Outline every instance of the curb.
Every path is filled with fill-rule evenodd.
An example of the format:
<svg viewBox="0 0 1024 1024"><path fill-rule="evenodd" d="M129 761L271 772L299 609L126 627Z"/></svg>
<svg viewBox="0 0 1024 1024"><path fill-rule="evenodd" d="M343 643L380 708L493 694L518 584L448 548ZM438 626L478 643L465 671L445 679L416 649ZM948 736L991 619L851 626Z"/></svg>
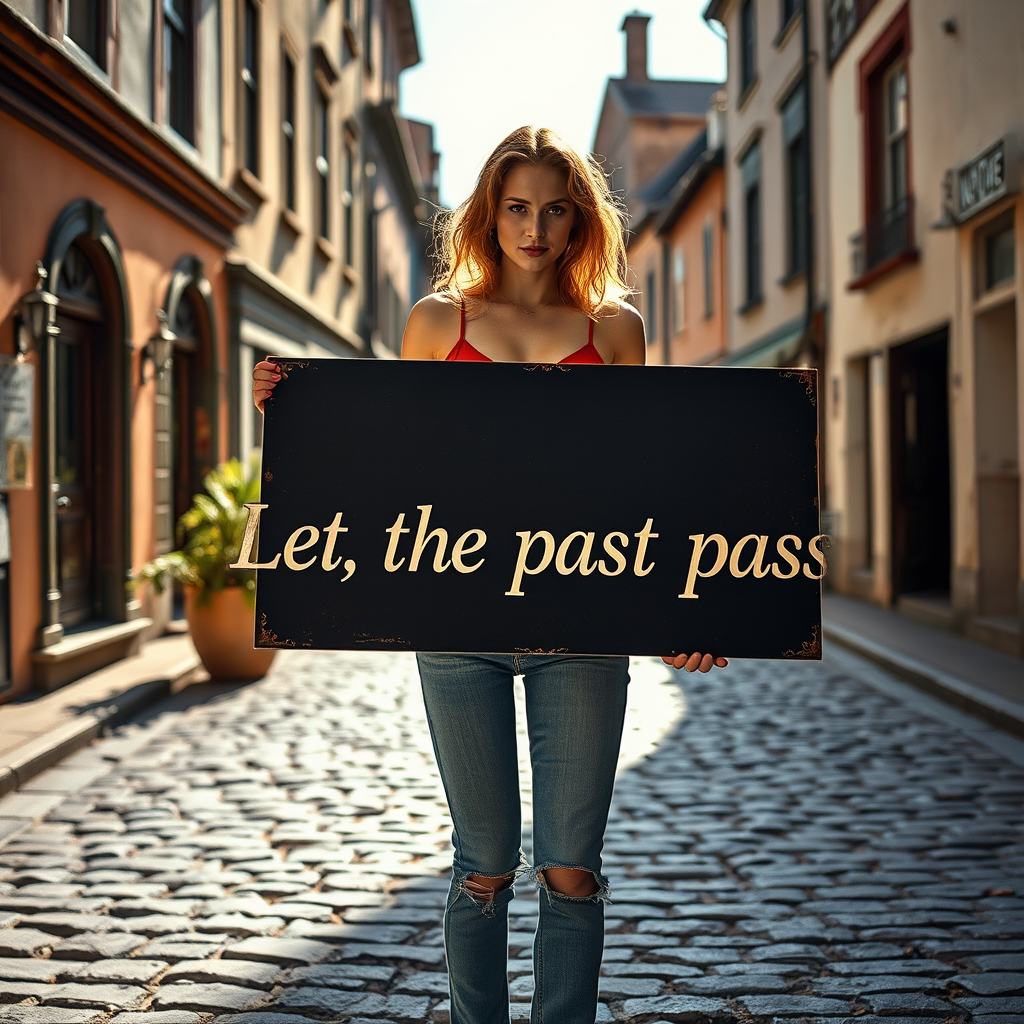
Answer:
<svg viewBox="0 0 1024 1024"><path fill-rule="evenodd" d="M823 629L825 637L873 662L921 690L979 718L1004 731L1024 738L1024 706L985 689L960 677L945 672L939 668L881 644L861 634L842 626L826 622Z"/></svg>
<svg viewBox="0 0 1024 1024"><path fill-rule="evenodd" d="M201 665L197 654L182 658L158 677L139 682L100 707L85 712L28 741L6 754L0 768L0 797L21 787L32 778L88 744L111 728L121 724L151 705L169 695Z"/></svg>

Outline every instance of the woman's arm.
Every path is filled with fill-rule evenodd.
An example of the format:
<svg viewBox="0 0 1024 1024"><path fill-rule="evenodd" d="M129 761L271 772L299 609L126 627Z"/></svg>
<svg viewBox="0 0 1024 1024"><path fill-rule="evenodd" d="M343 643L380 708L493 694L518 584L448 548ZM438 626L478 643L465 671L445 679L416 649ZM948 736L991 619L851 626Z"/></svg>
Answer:
<svg viewBox="0 0 1024 1024"><path fill-rule="evenodd" d="M401 359L413 359L444 360L459 339L460 311L452 302L435 293L427 296L416 303L411 310L403 337Z"/></svg>
<svg viewBox="0 0 1024 1024"><path fill-rule="evenodd" d="M624 301L619 303L619 310L615 314L602 316L597 320L594 331L594 342L605 363L642 365L646 363L646 345L644 324L641 314L629 303Z"/></svg>

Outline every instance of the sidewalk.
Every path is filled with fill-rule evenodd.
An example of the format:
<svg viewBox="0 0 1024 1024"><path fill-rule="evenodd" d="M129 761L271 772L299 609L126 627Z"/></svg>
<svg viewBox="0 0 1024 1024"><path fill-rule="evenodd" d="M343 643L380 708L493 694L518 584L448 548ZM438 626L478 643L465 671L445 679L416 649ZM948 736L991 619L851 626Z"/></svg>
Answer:
<svg viewBox="0 0 1024 1024"><path fill-rule="evenodd" d="M187 634L162 637L145 644L138 655L117 662L48 694L28 695L0 706L0 796L24 785L28 780L99 736L103 729L122 722L157 700L191 682L202 672L198 656Z"/></svg>
<svg viewBox="0 0 1024 1024"><path fill-rule="evenodd" d="M828 592L823 601L825 638L849 648L923 690L973 714L1008 732L1024 736L1024 661L961 636L925 625L901 614L841 595Z"/></svg>

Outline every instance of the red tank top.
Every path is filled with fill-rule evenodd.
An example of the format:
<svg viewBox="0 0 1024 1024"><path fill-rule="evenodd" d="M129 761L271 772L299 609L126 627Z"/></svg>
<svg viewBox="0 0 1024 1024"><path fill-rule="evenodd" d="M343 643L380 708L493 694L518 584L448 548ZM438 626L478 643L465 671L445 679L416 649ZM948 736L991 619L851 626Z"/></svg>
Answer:
<svg viewBox="0 0 1024 1024"><path fill-rule="evenodd" d="M460 321L460 335L458 340L446 357L446 361L484 361L489 362L494 361L481 353L465 339L465 310L464 305L461 310ZM599 364L604 365L604 361L593 342L594 322L592 318L589 322L588 340L586 344L560 361L559 364Z"/></svg>

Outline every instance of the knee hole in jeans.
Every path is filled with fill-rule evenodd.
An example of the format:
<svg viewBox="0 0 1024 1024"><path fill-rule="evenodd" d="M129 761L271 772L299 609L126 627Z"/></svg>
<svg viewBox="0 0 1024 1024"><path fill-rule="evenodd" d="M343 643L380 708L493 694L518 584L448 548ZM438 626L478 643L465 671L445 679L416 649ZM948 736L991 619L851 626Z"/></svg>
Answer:
<svg viewBox="0 0 1024 1024"><path fill-rule="evenodd" d="M595 895L600 890L600 884L592 871L583 869L561 868L548 868L538 872L538 880L543 887L559 894L576 898L584 898Z"/></svg>
<svg viewBox="0 0 1024 1024"><path fill-rule="evenodd" d="M514 874L494 877L489 877L477 874L467 875L463 887L469 895L476 900L484 902L493 902L496 893L510 886L515 878Z"/></svg>

